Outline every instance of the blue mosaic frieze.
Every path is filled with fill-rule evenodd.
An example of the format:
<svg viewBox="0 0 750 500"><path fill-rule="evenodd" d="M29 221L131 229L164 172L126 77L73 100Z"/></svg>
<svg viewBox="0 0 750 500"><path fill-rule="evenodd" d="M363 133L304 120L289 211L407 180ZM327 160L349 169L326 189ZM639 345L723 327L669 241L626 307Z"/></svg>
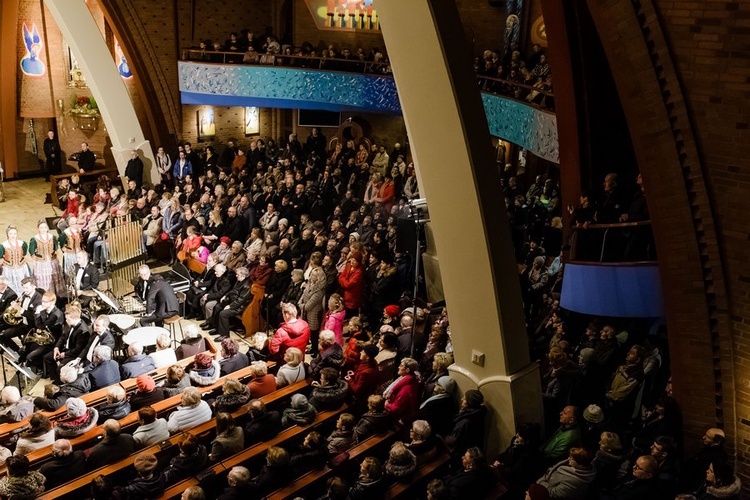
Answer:
<svg viewBox="0 0 750 500"><path fill-rule="evenodd" d="M189 62L179 62L179 84L182 102L187 104L315 109L335 111L361 111L400 114L401 109L394 81L391 77L267 66L224 65ZM521 146L538 156L555 163L559 163L557 124L555 115L505 97L483 93L482 97L491 134Z"/></svg>
<svg viewBox="0 0 750 500"><path fill-rule="evenodd" d="M495 136L516 144L530 151L535 155L555 163L559 163L559 148L557 123L555 114L542 111L534 107L512 99L483 92L482 97L491 135Z"/></svg>
<svg viewBox="0 0 750 500"><path fill-rule="evenodd" d="M297 101L304 101L321 109L328 109L333 111L356 110L400 114L401 109L394 81L391 77L266 66L222 65L179 62L180 92L205 96L204 104L213 104L217 101L210 96L232 96L266 100Z"/></svg>

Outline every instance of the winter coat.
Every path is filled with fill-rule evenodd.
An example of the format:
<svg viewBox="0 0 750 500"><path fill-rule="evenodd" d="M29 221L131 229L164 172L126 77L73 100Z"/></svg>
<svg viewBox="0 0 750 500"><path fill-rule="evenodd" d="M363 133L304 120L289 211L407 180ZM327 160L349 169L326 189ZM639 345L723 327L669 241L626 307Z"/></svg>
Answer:
<svg viewBox="0 0 750 500"><path fill-rule="evenodd" d="M116 500L148 500L158 498L164 492L166 485L164 474L156 471L151 476L145 477L139 476L128 482L126 486L117 487L114 491L112 497Z"/></svg>
<svg viewBox="0 0 750 500"><path fill-rule="evenodd" d="M140 375L156 369L156 367L151 357L142 353L141 355L131 356L122 364L121 369L122 379L134 378Z"/></svg>
<svg viewBox="0 0 750 500"><path fill-rule="evenodd" d="M305 368L304 363L300 363L296 366L292 366L287 363L280 367L276 375L276 380L277 388L279 388L299 382L305 379L307 374Z"/></svg>
<svg viewBox="0 0 750 500"><path fill-rule="evenodd" d="M454 419L454 424L453 429L450 435L447 439L451 444L454 449L462 451L475 446L482 449L484 443L485 417L487 410L483 405L478 408L473 409L467 407L459 412Z"/></svg>
<svg viewBox="0 0 750 500"><path fill-rule="evenodd" d="M47 433L32 436L24 435L22 434L16 444L15 455L27 455L33 451L53 444L55 440L55 433L54 429L50 429Z"/></svg>
<svg viewBox="0 0 750 500"><path fill-rule="evenodd" d="M450 500L462 500L470 498L485 498L494 483L492 473L488 467L479 467L468 471L463 470L447 477L443 481L448 490Z"/></svg>
<svg viewBox="0 0 750 500"><path fill-rule="evenodd" d="M541 451L543 458L546 462L556 463L563 459L567 456L570 449L581 444L581 431L579 426L576 425L572 427L567 427L561 426L546 443L542 446Z"/></svg>
<svg viewBox="0 0 750 500"><path fill-rule="evenodd" d="M269 344L269 353L278 355L278 359L283 359L284 354L288 348L295 347L299 349L304 353L310 336L310 327L304 320L298 319L293 322L285 322L281 324L272 338Z"/></svg>
<svg viewBox="0 0 750 500"><path fill-rule="evenodd" d="M191 386L191 380L189 374L186 372L183 377L177 384L172 384L166 380L162 388L164 393L164 397L167 398L175 396L181 394L184 389Z"/></svg>
<svg viewBox="0 0 750 500"><path fill-rule="evenodd" d="M310 361L310 368L312 373L313 379L320 380L320 374L321 370L327 367L331 367L339 371L343 365L344 359L342 346L335 342L334 344L320 351L318 356Z"/></svg>
<svg viewBox="0 0 750 500"><path fill-rule="evenodd" d="M244 446L244 432L242 427L236 426L235 427L217 436L211 443L210 459L213 461L217 461L233 455L243 450Z"/></svg>
<svg viewBox="0 0 750 500"><path fill-rule="evenodd" d="M116 360L111 360L104 361L96 365L90 365L91 371L89 372L89 376L91 383L91 390L96 390L102 388L108 387L113 384L120 382L120 367Z"/></svg>
<svg viewBox="0 0 750 500"><path fill-rule="evenodd" d="M135 440L130 434L121 434L114 437L106 437L91 449L87 459L87 470L91 471L118 461L128 456L134 452L136 448Z"/></svg>
<svg viewBox="0 0 750 500"><path fill-rule="evenodd" d="M192 383L197 386L204 387L209 386L217 382L220 377L220 366L218 361L212 359L211 367L204 369L199 369L194 366L188 372Z"/></svg>
<svg viewBox="0 0 750 500"><path fill-rule="evenodd" d="M382 477L376 480L367 480L359 479L350 489L348 495L347 500L377 500L383 498L385 491L389 484Z"/></svg>
<svg viewBox="0 0 750 500"><path fill-rule="evenodd" d="M15 477L6 476L0 479L0 494L4 498L15 500L31 500L37 497L39 493L43 492L45 488L45 477L37 471L30 471L25 476Z"/></svg>
<svg viewBox="0 0 750 500"><path fill-rule="evenodd" d="M200 401L197 405L191 407L183 406L179 406L169 415L168 422L168 429L170 433L175 433L182 430L191 428L207 421L212 418L211 410L208 404L204 401Z"/></svg>
<svg viewBox="0 0 750 500"><path fill-rule="evenodd" d="M75 418L63 418L57 421L54 429L56 438L70 438L79 436L94 428L97 424L98 418L98 411L94 408L87 408L86 412L83 416Z"/></svg>
<svg viewBox="0 0 750 500"><path fill-rule="evenodd" d="M442 436L446 436L450 434L454 425L454 419L456 415L456 404L453 398L450 394L443 393L439 395L430 397L421 404L417 415L417 419L425 420L429 423L434 434Z"/></svg>
<svg viewBox="0 0 750 500"><path fill-rule="evenodd" d="M384 469L387 474L397 480L406 480L413 474L417 466L416 457L412 452L407 450L407 453L405 457L397 462L390 458L385 462Z"/></svg>
<svg viewBox="0 0 750 500"><path fill-rule="evenodd" d="M108 404L103 405L98 408L99 416L97 424L99 425L103 424L105 420L112 419L119 420L131 413L131 407L127 399L122 401L118 401Z"/></svg>
<svg viewBox="0 0 750 500"><path fill-rule="evenodd" d="M60 408L66 403L67 399L74 397L79 397L84 394L88 393L91 389L91 383L87 374L81 374L76 380L70 383L61 385L59 391L49 398L38 397L34 399L34 405L39 409L45 411L54 411Z"/></svg>
<svg viewBox="0 0 750 500"><path fill-rule="evenodd" d="M346 308L354 310L358 309L362 306L363 300L365 280L362 266L352 267L351 264L347 264L339 275L338 280L343 290L343 300Z"/></svg>
<svg viewBox="0 0 750 500"><path fill-rule="evenodd" d="M700 500L741 500L742 496L742 486L739 478L735 477L734 482L731 484L724 486L707 486L706 491L706 496Z"/></svg>
<svg viewBox="0 0 750 500"><path fill-rule="evenodd" d="M275 391L277 387L275 377L271 374L267 374L261 377L255 377L249 382L247 386L250 392L252 398L259 398Z"/></svg>
<svg viewBox="0 0 750 500"><path fill-rule="evenodd" d="M590 485L594 481L597 472L595 468L591 467L587 468L576 468L569 465L568 460L564 460L549 469L536 483L543 486L549 491L550 499L581 500L585 499Z"/></svg>
<svg viewBox="0 0 750 500"><path fill-rule="evenodd" d="M308 399L304 395L296 394L292 398L291 407L284 410L282 417L282 427L289 427L295 425L303 426L308 425L314 421L317 415L317 411L315 407L309 403Z"/></svg>
<svg viewBox="0 0 750 500"><path fill-rule="evenodd" d="M343 328L345 320L346 311L343 309L339 311L327 311L324 316L323 323L323 330L329 330L334 333L336 342L337 343L343 346L344 342L343 333Z"/></svg>
<svg viewBox="0 0 750 500"><path fill-rule="evenodd" d="M229 394L224 393L217 396L214 403L216 413L223 412L231 413L235 411L245 404L248 403L251 398L250 390L246 386L242 386L242 392Z"/></svg>
<svg viewBox="0 0 750 500"><path fill-rule="evenodd" d="M281 414L277 411L267 411L264 415L255 417L245 427L245 443L247 447L262 441L267 441L278 435L281 429Z"/></svg>
<svg viewBox="0 0 750 500"><path fill-rule="evenodd" d="M40 467L39 471L46 479L45 486L47 490L51 489L80 477L86 473L86 457L83 451L77 450L68 455L55 457L45 463Z"/></svg>
<svg viewBox="0 0 750 500"><path fill-rule="evenodd" d="M156 386L151 392L142 392L138 390L130 397L130 405L133 411L136 411L144 407L149 406L164 400L165 398L165 389Z"/></svg>
<svg viewBox="0 0 750 500"><path fill-rule="evenodd" d="M149 424L145 424L138 427L133 434L133 438L138 448L141 448L155 444L165 440L169 438L169 433L167 421L163 418L157 418L155 421Z"/></svg>
<svg viewBox="0 0 750 500"><path fill-rule="evenodd" d="M208 455L205 445L199 444L196 452L190 455L179 454L171 460L169 465L163 472L167 484L173 483L202 471L208 463Z"/></svg>
<svg viewBox="0 0 750 500"><path fill-rule="evenodd" d="M231 374L248 366L249 366L250 362L246 354L239 352L238 353L228 358L222 359L220 362L220 375L225 376Z"/></svg>
<svg viewBox="0 0 750 500"><path fill-rule="evenodd" d="M340 407L346 397L348 389L348 384L343 380L339 380L335 383L324 386L314 386L311 395L309 402L319 411L332 410Z"/></svg>
<svg viewBox="0 0 750 500"><path fill-rule="evenodd" d="M355 443L354 430L345 431L336 429L327 439L329 453L333 455L344 452L352 446Z"/></svg>
<svg viewBox="0 0 750 500"><path fill-rule="evenodd" d="M416 376L412 374L408 374L396 380L387 390L388 394L386 398L386 408L396 421L401 420L405 425L410 426L417 414L419 406L419 397L421 393L420 383Z"/></svg>
<svg viewBox="0 0 750 500"><path fill-rule="evenodd" d="M355 366L354 374L349 381L349 387L351 392L359 403L366 401L368 397L376 392L380 376L377 365L373 359L369 361L361 361Z"/></svg>
<svg viewBox="0 0 750 500"><path fill-rule="evenodd" d="M355 437L357 442L361 442L373 435L382 433L391 428L392 424L392 420L388 412L384 411L383 413L368 412L362 415L355 428Z"/></svg>
<svg viewBox="0 0 750 500"><path fill-rule="evenodd" d="M311 279L307 284L298 303L300 311L300 315L308 324L311 330L320 330L323 307L323 302L326 284L324 273L321 268L315 268L312 272L316 272L317 278L314 282Z"/></svg>

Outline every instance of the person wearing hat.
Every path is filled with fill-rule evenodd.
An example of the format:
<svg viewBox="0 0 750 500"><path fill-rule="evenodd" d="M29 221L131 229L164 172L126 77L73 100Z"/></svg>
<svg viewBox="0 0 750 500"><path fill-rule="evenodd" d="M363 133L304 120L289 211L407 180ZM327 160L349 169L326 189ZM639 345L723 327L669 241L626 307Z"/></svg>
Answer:
<svg viewBox="0 0 750 500"><path fill-rule="evenodd" d="M151 376L147 374L142 374L136 378L136 385L137 389L130 399L130 403L132 411L136 411L144 407L153 405L165 399L164 391L162 387L156 387L155 382Z"/></svg>
<svg viewBox="0 0 750 500"><path fill-rule="evenodd" d="M194 385L205 387L213 384L219 379L221 369L218 361L217 361L207 352L203 352L195 355L193 364L188 371L191 380Z"/></svg>
<svg viewBox="0 0 750 500"><path fill-rule="evenodd" d="M164 492L166 485L166 481L164 476L161 472L157 470L158 464L158 458L152 453L144 451L135 457L134 463L134 467L138 475L124 486L116 487L113 493L114 497L120 499L134 499L155 498L160 496Z"/></svg>
<svg viewBox="0 0 750 500"><path fill-rule="evenodd" d="M315 419L317 415L317 411L315 407L309 403L307 397L301 394L295 394L291 400L291 407L284 410L282 417L282 427L286 428L295 425L305 426L311 424Z"/></svg>
<svg viewBox="0 0 750 500"><path fill-rule="evenodd" d="M87 470L91 471L116 462L128 456L135 451L136 445L133 436L127 433L123 433L119 421L112 419L108 419L101 425L104 432L104 437L101 442L97 444L88 451L88 456L86 464Z"/></svg>
<svg viewBox="0 0 750 500"><path fill-rule="evenodd" d="M461 401L459 411L453 421L453 426L450 434L446 438L446 443L453 451L454 461L461 456L468 449L472 447L477 447L482 448L484 444L484 440L486 408L483 404L484 400L483 394L477 390L471 389L466 391Z"/></svg>
<svg viewBox="0 0 750 500"><path fill-rule="evenodd" d="M607 428L607 424L603 410L595 404L591 404L584 409L583 414L583 421L581 427L583 445L588 449L596 449L599 444L601 433Z"/></svg>
<svg viewBox="0 0 750 500"><path fill-rule="evenodd" d="M398 280L397 269L390 254L387 252L381 255L381 260L378 266L374 281L371 286L370 291L370 317L373 324L379 319L381 313L387 305L398 301L401 291Z"/></svg>
<svg viewBox="0 0 750 500"><path fill-rule="evenodd" d="M360 358L353 371L348 371L344 379L348 382L350 391L355 403L355 405L365 409L367 398L376 392L380 376L377 363L375 359L379 351L378 347L373 344L365 344L360 353Z"/></svg>
<svg viewBox="0 0 750 500"><path fill-rule="evenodd" d="M457 411L454 399L453 400L456 385L453 379L449 376L445 375L438 378L434 386L432 394L423 401L419 407L418 418L427 421L430 425L434 433L441 436L445 436L451 433L454 426L453 422Z"/></svg>
<svg viewBox="0 0 750 500"><path fill-rule="evenodd" d="M69 438L79 436L92 429L96 426L98 418L98 411L94 408L87 408L86 404L81 398L69 398L65 404L67 413L65 417L57 420L55 428L55 436L58 438Z"/></svg>

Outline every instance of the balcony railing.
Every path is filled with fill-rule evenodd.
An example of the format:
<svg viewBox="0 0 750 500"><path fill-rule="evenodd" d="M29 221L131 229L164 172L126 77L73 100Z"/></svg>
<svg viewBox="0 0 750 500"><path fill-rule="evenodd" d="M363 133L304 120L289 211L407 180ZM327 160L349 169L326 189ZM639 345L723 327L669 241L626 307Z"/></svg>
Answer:
<svg viewBox="0 0 750 500"><path fill-rule="evenodd" d="M639 221L608 224L592 224L576 227L571 238L571 246L570 261L587 262L606 262L611 263L626 262L631 264L645 262L655 262L656 256L651 225L651 221Z"/></svg>
<svg viewBox="0 0 750 500"><path fill-rule="evenodd" d="M478 85L482 91L514 99L529 105L548 110L554 110L554 93L542 87L504 79L477 75ZM532 96L531 100L528 96Z"/></svg>

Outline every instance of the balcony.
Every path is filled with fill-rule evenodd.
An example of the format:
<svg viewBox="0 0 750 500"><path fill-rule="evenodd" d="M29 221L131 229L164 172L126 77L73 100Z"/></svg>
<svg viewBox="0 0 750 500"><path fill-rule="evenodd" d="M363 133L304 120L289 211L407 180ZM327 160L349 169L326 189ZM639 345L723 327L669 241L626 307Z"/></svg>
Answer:
<svg viewBox="0 0 750 500"><path fill-rule="evenodd" d="M354 60L325 59L317 57L285 55L254 55L250 63L243 63L243 54L234 52L213 52L185 49L182 60L178 63L181 98L183 104L226 106L250 106L272 108L326 110L331 111L400 114L401 109L395 84L387 64ZM553 163L559 163L557 122L555 114L528 102L504 95L482 92L482 98L491 135L516 144Z"/></svg>

